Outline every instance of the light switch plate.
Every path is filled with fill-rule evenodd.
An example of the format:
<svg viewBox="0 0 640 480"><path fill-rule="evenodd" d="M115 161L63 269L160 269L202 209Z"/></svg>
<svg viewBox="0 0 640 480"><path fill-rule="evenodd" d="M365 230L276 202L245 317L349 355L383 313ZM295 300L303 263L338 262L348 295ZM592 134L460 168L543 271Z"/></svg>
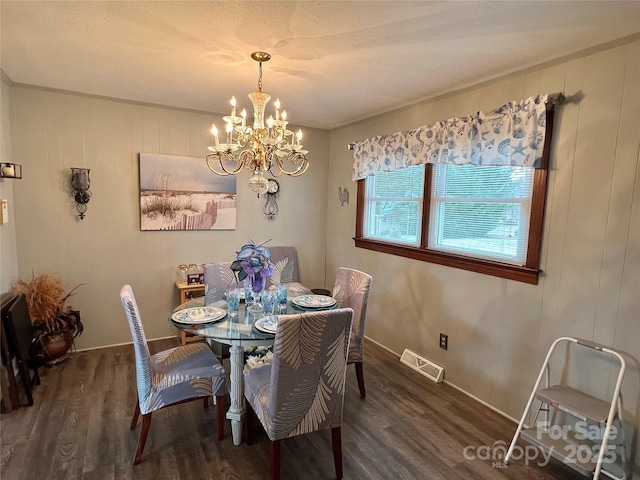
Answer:
<svg viewBox="0 0 640 480"><path fill-rule="evenodd" d="M0 220L0 224L4 224L8 223L8 200L6 199L2 199L1 201Z"/></svg>

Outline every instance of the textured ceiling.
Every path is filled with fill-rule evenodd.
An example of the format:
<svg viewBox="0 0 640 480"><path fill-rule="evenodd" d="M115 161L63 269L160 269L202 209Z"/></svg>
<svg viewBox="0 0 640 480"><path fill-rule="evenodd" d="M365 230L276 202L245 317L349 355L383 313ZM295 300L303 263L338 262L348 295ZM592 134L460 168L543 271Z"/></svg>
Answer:
<svg viewBox="0 0 640 480"><path fill-rule="evenodd" d="M275 98L279 96L293 124L322 128L333 128L410 103L462 88L640 32L640 1L479 1L380 1L216 2L0 1L1 36L1 68L12 82L211 112L227 113L229 97L235 93L240 105L252 113L246 94L257 88L258 65L249 55L258 49L272 53L272 60L264 64L263 89Z"/></svg>

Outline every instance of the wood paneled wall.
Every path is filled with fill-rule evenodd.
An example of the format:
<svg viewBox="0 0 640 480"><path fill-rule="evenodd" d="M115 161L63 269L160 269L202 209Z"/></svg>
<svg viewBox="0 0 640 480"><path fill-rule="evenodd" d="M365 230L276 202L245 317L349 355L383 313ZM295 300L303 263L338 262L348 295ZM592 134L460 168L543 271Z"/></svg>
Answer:
<svg viewBox="0 0 640 480"><path fill-rule="evenodd" d="M627 354L628 368L623 387L625 405L637 429L640 424L640 299L640 173L638 165L640 134L640 43L636 37L627 43L507 77L477 87L398 110L332 131L328 193L327 277L331 277L339 266L350 266L372 273L374 280L368 308L366 335L399 354L407 347L445 367L445 379L510 416L519 419L548 347L559 336L576 336L611 346ZM489 111L507 102L536 94L563 92L569 99L559 110L554 135L539 285L531 285L354 248L355 203L337 209L336 187L347 185L355 192L351 179L352 152L347 151L347 143L378 135L394 133L481 110ZM610 363L594 361L591 356L576 354L562 373L577 386L599 396L609 396L615 383L615 370ZM449 334L449 350L438 349L439 332Z"/></svg>
<svg viewBox="0 0 640 480"><path fill-rule="evenodd" d="M263 213L264 198L257 199L247 188L249 173L240 174L237 186L237 229L232 231L140 232L138 156L141 152L204 157L212 140L209 130L212 122L221 120L214 115L108 100L20 86L11 86L10 118L14 161L23 164L23 179L14 183L15 223L20 278L44 271L57 272L72 286L83 284L68 303L80 309L85 328L84 333L76 342L78 348L98 347L132 341L119 298L119 291L123 284L130 283L136 292L148 338L158 338L176 334L167 319L178 299L174 286L178 264L229 261L235 257L235 251L250 239L258 242L272 238L270 245L293 245L298 248L301 278L306 285L324 287L326 177L328 158L328 131L305 129L305 145L308 149L311 166L305 175L298 178L280 177L279 215L271 222ZM70 167L90 167L92 197L84 220L79 221L70 192Z"/></svg>

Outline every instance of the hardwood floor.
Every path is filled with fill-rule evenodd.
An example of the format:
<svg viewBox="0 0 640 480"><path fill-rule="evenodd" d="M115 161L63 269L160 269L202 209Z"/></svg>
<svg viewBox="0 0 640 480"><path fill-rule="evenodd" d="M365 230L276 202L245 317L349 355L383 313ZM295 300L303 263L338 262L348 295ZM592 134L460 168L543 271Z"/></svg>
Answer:
<svg viewBox="0 0 640 480"><path fill-rule="evenodd" d="M195 479L256 480L269 478L269 441L257 421L253 445L233 446L228 420L224 441L217 441L215 407L204 409L201 402L183 404L155 412L142 462L134 467L132 462L140 427L132 432L129 427L136 397L133 347L129 345L77 353L57 367L41 370L42 384L34 389L34 406L21 408L0 418L1 440L0 476L3 480L26 479ZM433 383L400 363L398 358L374 344L367 342L364 367L367 397L360 399L353 365L348 367L343 432L344 479L518 479L566 480L584 478L553 459L544 469L536 466L538 458L528 467L523 460L515 461L506 468L492 468L492 460L465 459L481 445L491 447L500 439L508 446L516 425L447 385ZM330 431L286 439L282 444L282 479L334 479ZM163 340L150 343L152 353L178 344L176 340Z"/></svg>

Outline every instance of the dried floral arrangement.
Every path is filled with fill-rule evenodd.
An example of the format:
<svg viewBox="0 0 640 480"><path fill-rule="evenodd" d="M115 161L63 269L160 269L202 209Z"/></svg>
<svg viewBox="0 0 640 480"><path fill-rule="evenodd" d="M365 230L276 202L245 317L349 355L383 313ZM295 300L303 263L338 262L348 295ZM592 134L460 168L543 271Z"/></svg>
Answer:
<svg viewBox="0 0 640 480"><path fill-rule="evenodd" d="M65 283L57 274L49 273L34 274L29 282L19 279L12 283L12 290L17 294L24 294L26 299L32 324L48 332L52 332L67 329L72 329L74 337L82 333L83 327L78 315L73 314L73 310L69 307L65 307L65 301L82 285L78 285L69 291L66 290Z"/></svg>

